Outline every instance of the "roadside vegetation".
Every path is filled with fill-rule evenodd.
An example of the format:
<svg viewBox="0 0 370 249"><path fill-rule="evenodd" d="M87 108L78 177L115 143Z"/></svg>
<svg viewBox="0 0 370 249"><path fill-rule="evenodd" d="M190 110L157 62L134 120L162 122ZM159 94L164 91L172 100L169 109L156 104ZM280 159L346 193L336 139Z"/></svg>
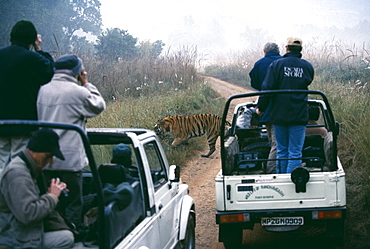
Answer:
<svg viewBox="0 0 370 249"><path fill-rule="evenodd" d="M348 208L346 229L347 233L346 244L348 248L368 248L370 244L370 144L370 132L368 128L370 121L370 58L369 45L349 45L333 40L322 45L316 44L305 45L303 52L303 58L311 62L315 69L315 78L309 89L314 90L320 90L326 94L331 104L336 120L340 122L341 128L338 144L339 156L347 174L347 208ZM254 62L263 56L262 51L257 50L239 54L225 62L209 65L204 69L205 75L214 76L241 86L250 87L249 73L253 66Z"/></svg>
<svg viewBox="0 0 370 249"><path fill-rule="evenodd" d="M149 56L144 56L137 60L121 61L111 63L98 61L94 59L84 58L85 66L89 73L89 80L95 84L101 92L107 102L107 110L97 117L89 120L88 127L134 127L152 129L157 121L168 116L182 115L187 116L204 113L221 115L225 101L209 86L205 84L203 78L197 74L196 66L199 62L197 58L197 52L195 48L184 47L174 51L166 51L163 56L156 58ZM169 135L161 135L162 144L165 150L170 164L184 165L186 161L198 151L208 148L205 137L191 139L188 146L181 145L176 148L170 148L173 138Z"/></svg>
<svg viewBox="0 0 370 249"><path fill-rule="evenodd" d="M89 80L95 84L101 92L107 102L107 110L97 117L89 121L88 127L135 127L152 129L156 121L168 116L179 115L187 116L202 113L221 115L225 100L208 86L200 75L198 69L202 63L195 47L185 47L164 51L159 55L153 53L153 43L141 44L141 52L134 58L110 58L103 59L94 56L82 55L85 66L89 74ZM368 248L370 239L370 160L370 133L367 127L370 122L369 82L370 78L370 56L366 46L358 47L350 46L333 41L322 45L313 44L305 46L303 53L303 57L312 63L315 69L315 81L311 84L310 89L323 91L330 100L336 120L340 121L341 129L338 144L339 154L347 175L347 198L348 208L346 230L346 248ZM250 87L249 72L255 63L262 55L260 49L230 55L228 61L220 61L204 68L201 73L211 76L245 87ZM204 136L199 138L189 140L189 145L176 148L171 148L172 137L168 135L160 135L161 139L170 164L184 165L186 161L198 152L208 147Z"/></svg>

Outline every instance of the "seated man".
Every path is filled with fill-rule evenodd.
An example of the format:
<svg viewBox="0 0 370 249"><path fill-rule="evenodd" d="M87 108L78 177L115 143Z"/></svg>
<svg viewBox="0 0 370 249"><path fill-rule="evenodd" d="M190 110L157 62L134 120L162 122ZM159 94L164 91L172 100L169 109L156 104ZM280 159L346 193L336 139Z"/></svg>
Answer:
<svg viewBox="0 0 370 249"><path fill-rule="evenodd" d="M57 248L69 248L73 247L74 239L72 232L66 229L62 230L46 232L44 230L43 222L48 216L52 214L59 200L60 193L66 188L66 184L57 179L52 179L46 194L39 196L40 191L35 181L45 166L53 161L53 155L63 161L64 157L60 150L59 143L59 137L53 130L44 128L35 132L29 140L26 148L23 149L19 156L13 159L0 176L0 248L44 248L48 249Z"/></svg>
<svg viewBox="0 0 370 249"><path fill-rule="evenodd" d="M131 148L127 145L123 143L119 143L121 144L118 144L113 148L112 157L111 163L114 163L122 165L128 168L129 167L130 167L132 163L131 158Z"/></svg>
<svg viewBox="0 0 370 249"><path fill-rule="evenodd" d="M129 182L130 184L138 179L131 176L129 170L131 163L131 149L127 144L121 143L116 145L113 149L113 153L112 157L111 164L104 164L100 166L98 170L100 175L101 181L104 183L109 183L117 185L123 182Z"/></svg>
<svg viewBox="0 0 370 249"><path fill-rule="evenodd" d="M308 125L318 125L318 122L317 122L320 116L320 110L318 106L309 106L308 108L308 112L309 116ZM307 127L306 130L306 136L309 135L321 135L322 138L326 137L327 131L324 127Z"/></svg>

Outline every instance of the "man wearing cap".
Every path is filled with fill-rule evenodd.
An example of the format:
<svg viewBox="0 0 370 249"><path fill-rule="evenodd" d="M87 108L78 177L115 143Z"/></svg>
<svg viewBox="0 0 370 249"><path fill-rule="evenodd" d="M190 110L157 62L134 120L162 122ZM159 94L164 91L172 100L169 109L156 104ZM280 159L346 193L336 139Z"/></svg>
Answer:
<svg viewBox="0 0 370 249"><path fill-rule="evenodd" d="M64 161L64 157L59 147L59 138L57 134L50 129L44 128L35 132L29 140L26 146L19 155L11 161L9 165L5 168L0 176L0 248L69 248L73 247L74 239L72 232L68 230L63 230L48 232L44 232L44 228L43 221L52 213L56 206L61 192L66 188L66 184L58 179L52 179L49 187L47 193L40 196L40 192L36 183L36 179L45 165L52 162L54 156Z"/></svg>
<svg viewBox="0 0 370 249"><path fill-rule="evenodd" d="M126 175L126 181L130 183L131 183L138 179L137 177L133 177L130 172L130 169L132 165L132 158L131 160L132 153L131 148L127 144L121 143L117 145L113 148L112 155L111 163L113 163L118 164L124 166L125 171Z"/></svg>
<svg viewBox="0 0 370 249"><path fill-rule="evenodd" d="M105 102L97 88L92 84L88 82L87 73L83 67L81 59L74 55L64 55L55 62L55 73L50 83L41 87L37 101L38 117L40 121L75 124L85 130L86 120L100 114L106 107ZM82 169L88 165L88 161L85 152L82 140L76 132L56 130L60 137L61 149L65 155L66 161L56 159L49 165L44 168L44 181L47 182L51 179L57 177L68 184L69 188L69 196L61 201L57 209L71 222L75 224L78 228L82 220Z"/></svg>
<svg viewBox="0 0 370 249"><path fill-rule="evenodd" d="M131 148L127 145L123 143L119 143L121 144L118 144L113 148L112 155L111 163L115 163L120 164L128 168L130 167L132 163L131 158Z"/></svg>
<svg viewBox="0 0 370 249"><path fill-rule="evenodd" d="M307 94L279 94L274 96L267 95L259 97L257 113L262 114L266 109L271 101L271 112L270 121L274 126L277 145L277 159L296 158L301 158L305 135L306 125L308 121L307 98ZM311 64L305 60L301 59L302 41L300 38L291 37L287 39L286 52L282 59L276 60L270 64L266 77L262 85L262 90L271 90L292 89L307 90L313 79L314 75L314 70ZM301 160L280 160L277 164L276 173L291 173L297 167L301 166Z"/></svg>
<svg viewBox="0 0 370 249"><path fill-rule="evenodd" d="M37 32L32 22L25 20L20 20L13 26L10 36L11 45L0 49L0 119L10 119L37 120L36 99L40 86L49 82L53 75L54 71L54 62L50 54L41 50L41 36ZM1 127L0 132L0 173L8 163L25 147L33 129L22 127ZM36 51L30 51L32 47Z"/></svg>

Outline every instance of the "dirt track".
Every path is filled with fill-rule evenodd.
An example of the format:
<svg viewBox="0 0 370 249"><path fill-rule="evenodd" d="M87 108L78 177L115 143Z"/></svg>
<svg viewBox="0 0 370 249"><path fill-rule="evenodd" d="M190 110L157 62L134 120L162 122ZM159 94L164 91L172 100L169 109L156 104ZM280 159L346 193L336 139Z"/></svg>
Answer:
<svg viewBox="0 0 370 249"><path fill-rule="evenodd" d="M189 163L182 168L182 180L190 186L190 195L194 198L196 206L196 249L224 249L223 244L218 241L218 226L215 222L216 205L215 202L215 190L214 179L221 167L220 162L219 140L216 146L216 152L208 158L202 158L200 155L207 152L208 147L203 151L199 152L199 156L192 159ZM325 241L320 230L316 229L286 233L268 233L259 226L255 226L254 231L244 230L244 248L264 249L277 248L292 249L331 248ZM224 97L227 98L232 95L249 92L249 89L233 85L223 81L212 78L206 78L207 82Z"/></svg>
<svg viewBox="0 0 370 249"><path fill-rule="evenodd" d="M201 154L207 152L208 148L205 148L205 151L199 152L199 157L193 158L183 169L181 173L183 181L189 185L190 189L190 195L194 198L196 206L196 214L197 212L196 221L197 225L196 230L196 249L207 249L205 248L219 249L224 248L222 243L218 243L218 226L215 222L215 215L216 211L215 206L215 195L214 178L221 167L220 162L219 140L216 145L216 152L208 158L204 158L200 157ZM206 82L212 85L213 88L220 93L223 97L227 98L232 95L248 92L248 89L233 85L223 81L212 78L206 78Z"/></svg>

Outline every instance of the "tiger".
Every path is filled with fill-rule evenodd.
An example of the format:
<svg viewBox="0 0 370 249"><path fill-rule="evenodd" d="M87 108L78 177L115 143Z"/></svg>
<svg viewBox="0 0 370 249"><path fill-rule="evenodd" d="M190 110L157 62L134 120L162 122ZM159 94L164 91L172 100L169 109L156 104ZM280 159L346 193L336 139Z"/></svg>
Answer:
<svg viewBox="0 0 370 249"><path fill-rule="evenodd" d="M221 124L221 117L213 114L198 114L196 115L184 117L180 115L167 117L157 121L154 127L155 134L171 133L175 138L171 145L171 146L175 147L184 142L187 143L190 138L197 137L201 136L207 133L207 137L209 149L209 153L200 155L203 157L208 157L215 152L215 146L217 138L220 134ZM231 124L226 120L226 125L231 126Z"/></svg>

